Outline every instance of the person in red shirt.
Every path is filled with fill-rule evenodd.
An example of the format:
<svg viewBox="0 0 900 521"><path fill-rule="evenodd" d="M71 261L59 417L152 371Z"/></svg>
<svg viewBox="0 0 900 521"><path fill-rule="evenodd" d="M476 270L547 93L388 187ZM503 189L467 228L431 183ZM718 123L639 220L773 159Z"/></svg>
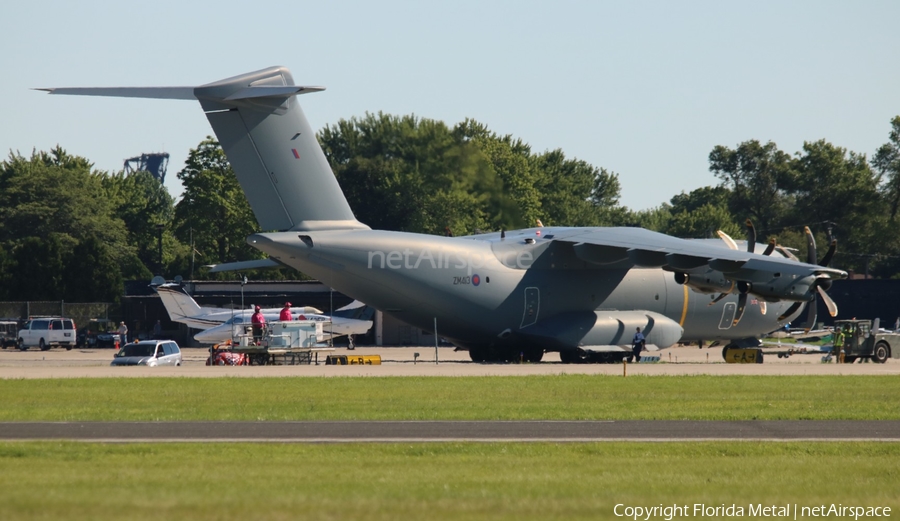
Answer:
<svg viewBox="0 0 900 521"><path fill-rule="evenodd" d="M293 317L291 311L291 302L286 302L283 309L281 310L279 318L280 321L292 321Z"/></svg>
<svg viewBox="0 0 900 521"><path fill-rule="evenodd" d="M252 330L254 341L258 344L262 337L262 331L265 326L266 322L265 318L261 312L261 308L257 305L255 308L255 313L252 315L251 320Z"/></svg>

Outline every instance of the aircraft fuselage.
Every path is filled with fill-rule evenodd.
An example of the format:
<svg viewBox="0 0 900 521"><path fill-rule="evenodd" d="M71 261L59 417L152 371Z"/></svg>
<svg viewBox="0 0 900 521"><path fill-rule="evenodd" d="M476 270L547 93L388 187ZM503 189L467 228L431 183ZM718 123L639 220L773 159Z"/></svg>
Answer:
<svg viewBox="0 0 900 521"><path fill-rule="evenodd" d="M342 292L416 327L431 331L438 316L438 334L464 347L536 342L549 351L593 346L589 331L606 314L615 320L626 311L651 312L650 325L656 324L659 334L647 340L664 348L678 341L748 338L762 335L782 325L774 320L788 305L770 302L765 317L754 299L737 326L732 324L737 298L734 294L710 306L715 295L701 293L675 282L673 274L657 268L619 268L595 265L578 258L570 245L551 240L568 229L541 228L508 232L504 238L497 234L459 238L385 231L361 230L309 231L254 234L247 242L286 264L312 276ZM635 327L621 327L628 320L619 320L621 333L605 343L628 344ZM566 332L552 325L554 317L566 317Z"/></svg>

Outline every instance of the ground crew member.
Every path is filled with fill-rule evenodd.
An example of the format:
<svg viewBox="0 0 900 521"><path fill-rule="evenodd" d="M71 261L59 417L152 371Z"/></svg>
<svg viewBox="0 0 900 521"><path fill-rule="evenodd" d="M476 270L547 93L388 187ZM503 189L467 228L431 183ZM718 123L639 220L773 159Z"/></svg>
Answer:
<svg viewBox="0 0 900 521"><path fill-rule="evenodd" d="M842 351L844 343L844 334L841 328L837 328L834 334L833 343L833 353L831 353L835 356L837 364L841 362L840 358Z"/></svg>
<svg viewBox="0 0 900 521"><path fill-rule="evenodd" d="M293 317L291 311L291 302L286 302L283 309L281 310L279 318L280 321L292 321Z"/></svg>
<svg viewBox="0 0 900 521"><path fill-rule="evenodd" d="M127 343L127 337L128 329L124 322L125 321L121 321L118 329L119 341L120 345L123 346Z"/></svg>
<svg viewBox="0 0 900 521"><path fill-rule="evenodd" d="M632 354L629 358L629 362L631 362L633 358L635 362L640 362L641 355L641 351L643 350L645 342L645 338L641 331L641 327L637 327L635 335L633 336L632 349Z"/></svg>
<svg viewBox="0 0 900 521"><path fill-rule="evenodd" d="M261 308L257 305L255 308L255 313L252 315L251 320L253 338L258 346L262 337L262 333L266 323L265 318L261 312Z"/></svg>

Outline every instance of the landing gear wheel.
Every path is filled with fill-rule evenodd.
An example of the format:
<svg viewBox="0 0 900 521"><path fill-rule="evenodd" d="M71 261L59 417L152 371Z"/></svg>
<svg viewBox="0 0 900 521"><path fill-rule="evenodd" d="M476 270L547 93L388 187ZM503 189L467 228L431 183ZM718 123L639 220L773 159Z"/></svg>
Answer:
<svg viewBox="0 0 900 521"><path fill-rule="evenodd" d="M46 351L50 349L50 346L46 344L44 339L42 337L39 341L39 347L41 351Z"/></svg>
<svg viewBox="0 0 900 521"><path fill-rule="evenodd" d="M587 355L583 349L578 348L574 350L567 350L559 352L560 358L562 362L567 364L572 363L583 363Z"/></svg>
<svg viewBox="0 0 900 521"><path fill-rule="evenodd" d="M533 363L537 363L541 361L544 353L544 350L540 348L531 348L523 351L523 361Z"/></svg>
<svg viewBox="0 0 900 521"><path fill-rule="evenodd" d="M348 350L354 350L355 348L354 342L353 335L348 335Z"/></svg>
<svg viewBox="0 0 900 521"><path fill-rule="evenodd" d="M471 348L469 352L470 359L474 362L479 363L483 363L485 360L485 355L483 349Z"/></svg>
<svg viewBox="0 0 900 521"><path fill-rule="evenodd" d="M873 352L872 357L873 362L878 363L885 363L889 356L889 347L887 343L881 341L876 344Z"/></svg>

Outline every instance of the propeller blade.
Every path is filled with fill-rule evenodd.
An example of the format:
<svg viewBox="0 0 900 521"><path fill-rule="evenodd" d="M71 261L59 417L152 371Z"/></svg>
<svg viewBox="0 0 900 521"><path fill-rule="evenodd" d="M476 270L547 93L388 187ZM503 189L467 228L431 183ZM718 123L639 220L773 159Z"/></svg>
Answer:
<svg viewBox="0 0 900 521"><path fill-rule="evenodd" d="M747 293L740 293L739 296L738 305L733 322L732 327L737 326L740 321L741 320L745 310L747 301Z"/></svg>
<svg viewBox="0 0 900 521"><path fill-rule="evenodd" d="M804 229L807 241L807 264L817 264L818 262L816 249L816 245L814 237L811 231L807 225Z"/></svg>
<svg viewBox="0 0 900 521"><path fill-rule="evenodd" d="M805 322L804 327L805 332L808 332L814 328L816 323L817 317L817 303L815 297L813 300L807 303L807 318Z"/></svg>
<svg viewBox="0 0 900 521"><path fill-rule="evenodd" d="M728 295L728 293L720 293L719 295L708 304L708 306L711 306L715 304L720 301Z"/></svg>
<svg viewBox="0 0 900 521"><path fill-rule="evenodd" d="M823 302L826 306L831 317L836 317L838 313L838 309L836 304L827 294L821 287L817 286L817 289L819 294L823 300Z"/></svg>
<svg viewBox="0 0 900 521"><path fill-rule="evenodd" d="M786 257L790 259L795 261L800 262L798 258L791 251L784 247L779 245L776 245L776 249Z"/></svg>
<svg viewBox="0 0 900 521"><path fill-rule="evenodd" d="M803 302L794 302L783 314L778 317L778 321L782 321L793 314L799 309Z"/></svg>
<svg viewBox="0 0 900 521"><path fill-rule="evenodd" d="M776 240L773 236L769 241L768 245L762 254L768 256L772 254L772 253L775 249L776 245Z"/></svg>
<svg viewBox="0 0 900 521"><path fill-rule="evenodd" d="M744 222L747 229L747 251L750 253L754 253L755 246L756 242L756 232L751 220L749 218Z"/></svg>
<svg viewBox="0 0 900 521"><path fill-rule="evenodd" d="M833 239L830 244L829 248L822 260L819 263L820 266L828 267L836 251L836 246L837 242L836 239Z"/></svg>
<svg viewBox="0 0 900 521"><path fill-rule="evenodd" d="M738 247L734 240L731 237L721 230L717 230L717 233L721 239L725 242L729 249L736 250L738 249Z"/></svg>

